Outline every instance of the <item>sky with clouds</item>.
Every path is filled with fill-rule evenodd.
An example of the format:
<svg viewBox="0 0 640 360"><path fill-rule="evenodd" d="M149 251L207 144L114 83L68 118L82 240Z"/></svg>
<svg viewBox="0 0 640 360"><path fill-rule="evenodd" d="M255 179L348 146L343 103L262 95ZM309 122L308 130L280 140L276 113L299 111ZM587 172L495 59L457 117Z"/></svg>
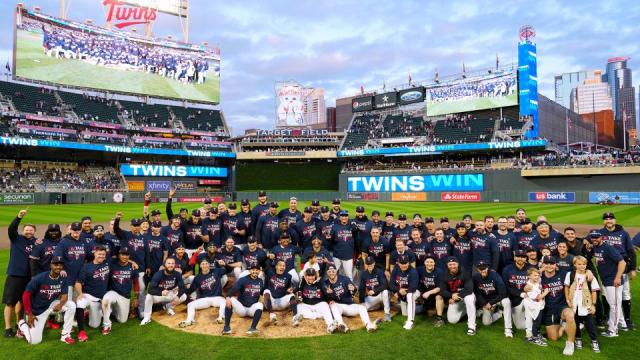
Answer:
<svg viewBox="0 0 640 360"><path fill-rule="evenodd" d="M524 24L534 25L537 33L539 89L546 96L553 98L553 75L568 71L604 69L608 58L615 56L631 56L629 67L640 70L640 1L624 1L491 1L485 0L463 1L351 1L343 0L307 1L259 1L249 0L234 2L211 0L191 0L190 41L195 42L207 41L220 46L222 54L221 85L221 106L235 135L247 128L272 128L275 122L274 84L279 80L295 80L305 85L325 88L327 106L334 105L337 97L358 93L361 83L368 89L382 88L383 78L389 86L406 82L409 70L416 81L432 79L436 67L441 75L461 73L463 60L468 71L494 67L496 52L502 65L517 60L518 28ZM12 10L17 2L1 0L0 9L0 61L11 59L13 30ZM101 0L66 0L69 4L68 17L76 20L93 19L96 24L104 24L105 15ZM181 30L177 18L161 15L154 26L154 34L181 36ZM27 7L40 6L43 12L58 15L59 0L22 0ZM637 88L640 83L640 73L636 72L633 83Z"/></svg>

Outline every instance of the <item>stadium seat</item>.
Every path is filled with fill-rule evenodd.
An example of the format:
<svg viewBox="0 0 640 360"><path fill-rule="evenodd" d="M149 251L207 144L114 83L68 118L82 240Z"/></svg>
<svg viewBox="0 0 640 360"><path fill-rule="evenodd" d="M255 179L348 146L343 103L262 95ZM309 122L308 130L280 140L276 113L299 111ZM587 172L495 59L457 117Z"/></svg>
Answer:
<svg viewBox="0 0 640 360"><path fill-rule="evenodd" d="M58 92L64 103L70 106L77 115L82 119L110 123L120 123L118 116L118 110L114 101L99 97L92 97L82 94L59 91Z"/></svg>
<svg viewBox="0 0 640 360"><path fill-rule="evenodd" d="M0 81L0 94L4 95L11 99L16 110L27 113L44 113L48 115L59 115L59 113L53 108L58 106L58 101L55 96L53 90L47 89L40 87L24 85L5 81Z"/></svg>

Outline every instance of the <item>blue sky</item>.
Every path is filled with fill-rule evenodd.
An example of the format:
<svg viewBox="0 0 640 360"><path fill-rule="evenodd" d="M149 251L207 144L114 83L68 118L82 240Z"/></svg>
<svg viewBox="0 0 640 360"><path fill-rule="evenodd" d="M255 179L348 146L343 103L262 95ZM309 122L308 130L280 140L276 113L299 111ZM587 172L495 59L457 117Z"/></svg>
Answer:
<svg viewBox="0 0 640 360"><path fill-rule="evenodd" d="M191 41L218 43L222 52L222 75L221 106L235 135L250 127L273 128L275 114L274 85L277 80L296 80L305 85L325 88L328 106L336 103L334 98L357 93L361 83L368 89L381 88L384 78L389 85L406 82L409 69L415 81L432 79L435 67L439 69L440 76L461 72L463 60L468 70L484 69L494 66L497 52L503 64L517 60L518 28L524 24L534 25L537 35L540 91L553 99L553 76L562 72L605 68L607 58L615 56L631 56L629 66L640 71L640 1L486 1L305 1L257 1L247 0L239 2L191 0ZM12 56L12 10L17 2L4 0L0 4L0 59L4 62ZM100 0L66 0L71 3L67 17L78 20L91 18L98 24L104 24L105 15ZM153 29L157 36L182 34L175 18L161 15ZM28 7L39 5L45 13L59 14L59 0L23 1ZM640 72L636 72L633 83L638 88Z"/></svg>

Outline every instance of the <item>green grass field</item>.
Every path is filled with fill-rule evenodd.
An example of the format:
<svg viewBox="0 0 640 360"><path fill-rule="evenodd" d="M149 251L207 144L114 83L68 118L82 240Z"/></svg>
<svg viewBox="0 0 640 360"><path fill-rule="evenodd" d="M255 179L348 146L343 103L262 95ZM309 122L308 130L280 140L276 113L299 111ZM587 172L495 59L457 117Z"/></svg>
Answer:
<svg viewBox="0 0 640 360"><path fill-rule="evenodd" d="M503 215L513 215L518 207L526 208L529 217L534 218L540 215L545 215L551 223L570 224L591 224L595 226L602 224L601 216L603 212L610 211L614 212L620 224L631 226L640 226L640 206L628 205L618 205L606 206L591 204L551 204L529 203L453 203L431 202L366 202L344 201L341 206L353 214L356 206L360 205L364 206L367 214L374 210L385 211L392 211L397 215L403 212L410 216L419 212L423 217L431 216L437 219L443 216L448 216L452 222L458 221L466 214L471 214L475 219L488 215L498 216ZM79 220L80 216L91 215L96 222L109 221L117 211L123 211L126 219L138 217L142 214L142 203L125 203L123 204L78 204L55 206L57 205L22 205L0 206L0 224L8 224L21 208L29 208L29 213L24 221L37 224L59 223L64 224ZM195 209L201 205L197 203L173 203L173 210L177 213L179 208L184 207ZM150 209L158 209L162 211L164 216L165 204L161 203L151 204ZM310 202L299 202L298 209L303 209ZM280 210L287 206L286 201L280 201ZM331 205L328 201L322 205Z"/></svg>
<svg viewBox="0 0 640 360"><path fill-rule="evenodd" d="M428 116L474 111L481 109L489 109L517 105L518 101L517 93L506 96L490 98L482 98L458 100L449 101L437 103L435 102L427 102L426 107Z"/></svg>
<svg viewBox="0 0 640 360"><path fill-rule="evenodd" d="M58 330L46 330L43 344L31 346L20 340L0 338L0 359L39 359L47 357L109 359L116 357L166 359L179 357L200 358L231 358L235 359L254 358L276 359L287 358L321 359L388 358L415 358L476 359L482 357L505 359L560 359L564 341L551 343L548 348L540 348L523 342L524 332L518 331L514 339L504 339L501 321L489 327L479 325L476 337L470 337L465 334L467 324L447 325L441 328L434 328L431 319L418 314L413 331L402 330L403 319L397 316L391 324L383 324L377 333L369 334L362 330L344 334L311 338L271 339L238 339L187 333L153 323L141 329L137 320L123 324L114 324L113 333L103 337L95 328L88 331L90 341L69 346L60 342ZM377 209L411 214L415 212L436 217L444 215L456 220L467 212L477 217L487 214L512 214L518 206L524 206L532 217L543 213L554 223L600 224L603 207L594 205L520 204L379 203L345 202L343 207L351 211L358 205L363 205L368 212ZM34 223L69 222L87 214L93 215L95 221L107 221L117 209L124 211L126 216L137 216L141 210L141 204L97 205L30 206L27 220ZM623 334L615 339L600 339L602 354L596 355L588 347L576 353L576 358L593 359L632 358L637 351L635 347L638 331ZM606 209L615 212L621 224L636 225L640 223L639 206L613 206ZM20 206L2 206L0 210L0 222L7 225ZM8 250L0 250L0 291L3 284L9 254ZM636 279L632 285L634 299L640 298L640 280ZM634 321L640 324L640 307L637 301L633 304ZM164 209L164 204L157 204L154 208ZM195 208L197 204L190 204L189 208Z"/></svg>
<svg viewBox="0 0 640 360"><path fill-rule="evenodd" d="M204 84L193 84L185 85L175 80L162 77L158 75L141 72L120 70L89 64L83 60L65 59L58 59L47 56L43 53L41 35L36 34L17 29L16 76L23 78L75 86L129 93L146 94L155 96L188 100L219 103L220 99L220 78L216 76L209 76Z"/></svg>

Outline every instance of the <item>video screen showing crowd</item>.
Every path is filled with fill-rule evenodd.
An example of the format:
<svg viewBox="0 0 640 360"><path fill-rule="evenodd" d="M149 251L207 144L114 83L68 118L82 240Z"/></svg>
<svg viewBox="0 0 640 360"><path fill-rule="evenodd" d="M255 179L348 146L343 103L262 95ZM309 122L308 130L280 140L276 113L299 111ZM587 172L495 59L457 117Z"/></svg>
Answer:
<svg viewBox="0 0 640 360"><path fill-rule="evenodd" d="M293 328L310 319L323 319L328 333L350 331L342 317L359 317L368 332L374 332L382 323L391 321L393 312L405 320L404 329L412 330L416 316L432 316L435 328L467 320L467 335L472 336L478 331L477 318L485 326L501 322L506 338L513 338L517 330L522 331L527 341L541 347L566 335L565 356L582 347L586 331L594 352L600 352L599 337L615 337L632 328L630 280L636 276L636 257L631 238L611 212L603 213L603 228L590 230L584 239L571 227L556 229L541 215L534 223L521 208L513 216L487 217L474 221L469 214L453 225L446 216L437 221L427 216L372 212L370 219L362 206L357 207L355 217L342 209L338 198L328 207L315 200L301 212L294 197L283 211L276 202L269 202L265 192L260 192L253 207L249 200L216 206L209 200L193 211L183 208L174 216L171 191L166 207L167 224L160 210L148 211L151 194L146 194L142 217L132 219L128 230L123 230L122 213L117 213L106 230L87 216L63 229L57 224L50 224L43 239L35 239L35 226L24 223L28 211L22 209L8 227L11 250L3 298L7 337L18 335L34 345L41 341L44 328L61 328L61 341L71 344L89 340L85 326L100 328L103 335L111 333L113 320L122 323L137 317L141 326L149 323L155 311L174 316L178 305L187 302L185 319L178 327L194 326L198 309L218 308L217 324L224 324L222 335L232 334L231 320L234 315L253 319L246 335L255 336L264 311L268 312L269 323L279 323L277 311L291 311ZM368 311L382 310L385 315L372 321ZM14 311L17 319L17 334L11 326ZM74 325L78 332L75 340L72 335Z"/></svg>

